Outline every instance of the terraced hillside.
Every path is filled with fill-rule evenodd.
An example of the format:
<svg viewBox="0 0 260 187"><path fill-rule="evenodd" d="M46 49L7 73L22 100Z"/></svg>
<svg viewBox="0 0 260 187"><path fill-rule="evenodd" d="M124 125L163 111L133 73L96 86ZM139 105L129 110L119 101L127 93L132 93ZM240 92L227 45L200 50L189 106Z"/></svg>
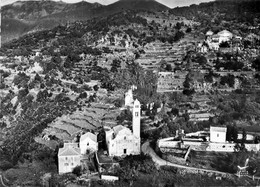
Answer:
<svg viewBox="0 0 260 187"><path fill-rule="evenodd" d="M116 121L116 117L120 115L120 110L115 108L112 106L108 104L104 105L102 105L98 103L92 103L90 107L86 107L81 111L78 110L70 114L59 117L57 119L47 126L49 127L45 129L43 133L44 134L48 136L56 136L58 139L63 140L72 140L79 134L83 132L93 131L98 132L96 131L100 130L103 125L107 125L106 120L108 119L105 117L109 116L111 120Z"/></svg>

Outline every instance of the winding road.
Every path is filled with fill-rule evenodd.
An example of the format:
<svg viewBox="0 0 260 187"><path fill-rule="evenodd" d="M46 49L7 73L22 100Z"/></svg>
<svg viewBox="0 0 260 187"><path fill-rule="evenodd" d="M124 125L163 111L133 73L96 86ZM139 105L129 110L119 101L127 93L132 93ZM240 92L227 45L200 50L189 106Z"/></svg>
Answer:
<svg viewBox="0 0 260 187"><path fill-rule="evenodd" d="M213 173L223 175L234 175L229 173L217 171L215 170L204 169L200 168L192 167L182 165L171 163L159 157L151 147L149 142L145 142L142 146L141 148L143 153L146 154L150 155L152 159L156 164L158 166L172 166L178 168L186 169L190 170L194 170L198 171L205 172Z"/></svg>
<svg viewBox="0 0 260 187"><path fill-rule="evenodd" d="M8 187L8 186L4 184L2 174L0 174L0 187Z"/></svg>

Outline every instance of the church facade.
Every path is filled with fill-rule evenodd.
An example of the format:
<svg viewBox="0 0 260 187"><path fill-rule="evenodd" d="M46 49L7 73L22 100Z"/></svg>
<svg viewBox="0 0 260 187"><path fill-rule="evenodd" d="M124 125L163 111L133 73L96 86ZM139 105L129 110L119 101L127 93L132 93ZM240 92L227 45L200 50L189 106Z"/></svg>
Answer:
<svg viewBox="0 0 260 187"><path fill-rule="evenodd" d="M133 117L132 122L132 131L128 128L121 125L116 126L106 132L106 142L108 150L109 156L116 156L131 155L136 155L140 154L140 133L141 107L140 103L137 99L136 101L135 99L132 112Z"/></svg>

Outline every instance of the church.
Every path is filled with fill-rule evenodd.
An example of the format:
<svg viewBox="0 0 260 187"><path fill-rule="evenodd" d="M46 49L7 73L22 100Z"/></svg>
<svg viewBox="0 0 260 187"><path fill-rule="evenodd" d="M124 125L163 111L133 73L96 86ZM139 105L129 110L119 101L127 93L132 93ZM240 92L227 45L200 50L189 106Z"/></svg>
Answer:
<svg viewBox="0 0 260 187"><path fill-rule="evenodd" d="M132 122L132 131L128 128L121 125L116 126L106 131L106 142L109 156L118 156L131 155L136 155L140 154L140 129L141 111L141 107L140 103L137 99L134 101L132 113L133 117Z"/></svg>

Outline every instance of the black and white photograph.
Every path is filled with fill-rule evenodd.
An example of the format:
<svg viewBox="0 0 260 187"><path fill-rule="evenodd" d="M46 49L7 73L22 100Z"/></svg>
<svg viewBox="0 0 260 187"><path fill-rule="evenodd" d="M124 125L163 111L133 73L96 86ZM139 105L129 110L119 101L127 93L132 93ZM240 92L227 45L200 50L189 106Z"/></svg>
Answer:
<svg viewBox="0 0 260 187"><path fill-rule="evenodd" d="M260 187L260 0L0 0L0 187L204 187Z"/></svg>

